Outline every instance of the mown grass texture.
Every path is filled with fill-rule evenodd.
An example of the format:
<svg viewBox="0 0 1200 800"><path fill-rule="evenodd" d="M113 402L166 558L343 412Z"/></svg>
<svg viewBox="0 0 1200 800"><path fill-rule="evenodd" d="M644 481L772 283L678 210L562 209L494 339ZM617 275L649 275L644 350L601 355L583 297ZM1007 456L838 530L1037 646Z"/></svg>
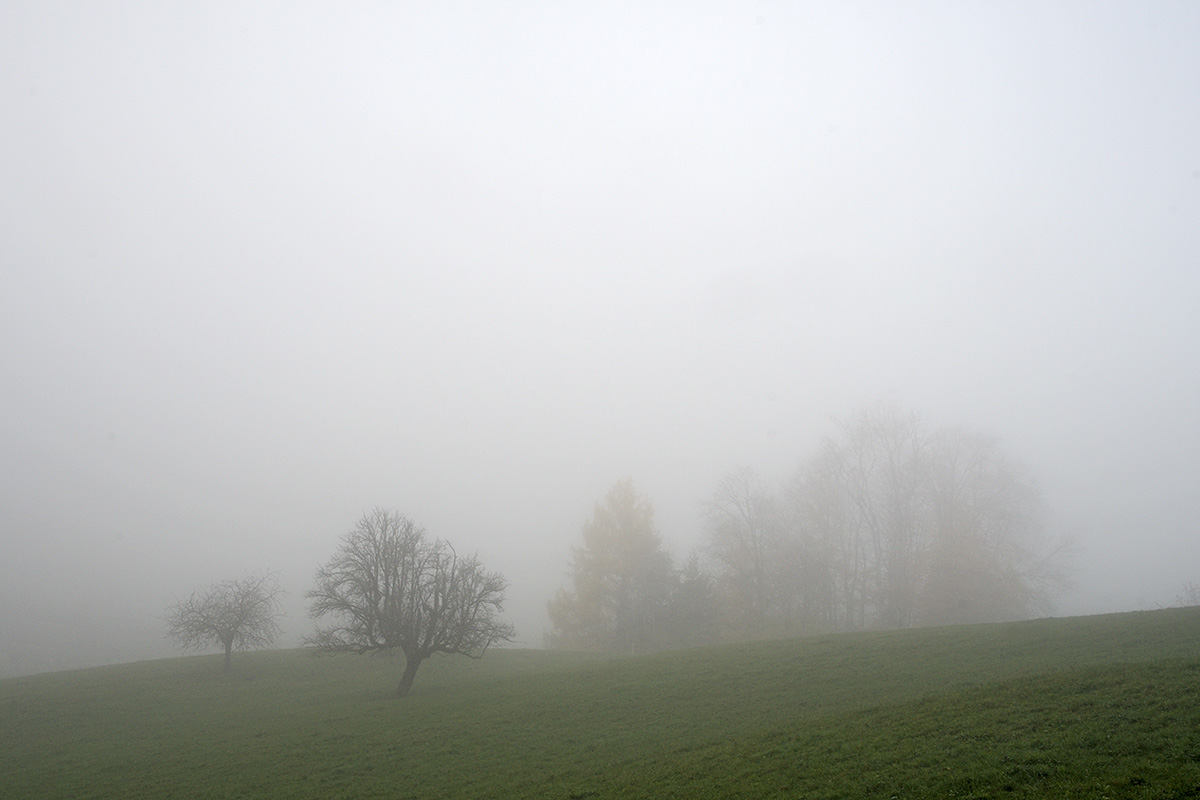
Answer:
<svg viewBox="0 0 1200 800"><path fill-rule="evenodd" d="M219 654L0 681L0 797L262 797L364 798L377 797L1200 797L1200 608L994 625L811 637L621 658L521 650L491 651L482 661L448 657L423 664L410 698L392 699L401 659L348 657L318 658L296 651L235 654L233 673L222 674Z"/></svg>

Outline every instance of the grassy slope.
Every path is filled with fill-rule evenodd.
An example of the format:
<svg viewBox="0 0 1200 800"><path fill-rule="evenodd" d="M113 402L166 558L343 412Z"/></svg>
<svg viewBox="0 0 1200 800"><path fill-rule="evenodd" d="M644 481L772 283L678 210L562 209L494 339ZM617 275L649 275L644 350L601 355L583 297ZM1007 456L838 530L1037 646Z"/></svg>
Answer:
<svg viewBox="0 0 1200 800"><path fill-rule="evenodd" d="M1025 623L817 637L619 659L532 651L494 651L481 661L443 658L424 665L410 698L390 699L402 662L392 659L312 658L294 651L237 654L233 675L220 674L220 655L169 660L0 681L0 797L679 797L788 796L818 797L1027 796L1200 797L1200 608Z"/></svg>

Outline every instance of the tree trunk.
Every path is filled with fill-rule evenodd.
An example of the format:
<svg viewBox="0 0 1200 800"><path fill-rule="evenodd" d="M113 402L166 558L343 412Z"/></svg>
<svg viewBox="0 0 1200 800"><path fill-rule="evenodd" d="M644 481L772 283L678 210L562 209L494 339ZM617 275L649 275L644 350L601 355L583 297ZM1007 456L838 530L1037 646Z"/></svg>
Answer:
<svg viewBox="0 0 1200 800"><path fill-rule="evenodd" d="M400 698L406 696L409 692L422 659L409 653L405 653L405 670L396 691L396 697Z"/></svg>
<svg viewBox="0 0 1200 800"><path fill-rule="evenodd" d="M225 649L224 664L224 671L229 671L231 667L231 656L232 640L224 642Z"/></svg>

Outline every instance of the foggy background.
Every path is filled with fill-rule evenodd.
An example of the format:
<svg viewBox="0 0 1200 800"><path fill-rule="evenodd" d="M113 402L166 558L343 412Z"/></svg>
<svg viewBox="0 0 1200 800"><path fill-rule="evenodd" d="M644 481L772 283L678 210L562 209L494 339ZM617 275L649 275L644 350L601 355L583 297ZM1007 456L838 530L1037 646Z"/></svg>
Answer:
<svg viewBox="0 0 1200 800"><path fill-rule="evenodd" d="M881 400L990 435L1038 477L1052 511L1051 532L1075 540L1074 587L1058 604L1063 615L1167 606L1200 572L1200 8L1196 3L595 3L339 3L8 3L0 12L0 676L176 654L159 618L167 604L212 581L275 569L287 593L284 647L311 630L302 596L342 535L373 505L397 508L510 579L506 610L523 646L541 646L546 602L561 584L591 507L623 475L653 500L663 538L678 560L703 542L700 506L722 473L747 464L774 484L811 456L834 422Z"/></svg>

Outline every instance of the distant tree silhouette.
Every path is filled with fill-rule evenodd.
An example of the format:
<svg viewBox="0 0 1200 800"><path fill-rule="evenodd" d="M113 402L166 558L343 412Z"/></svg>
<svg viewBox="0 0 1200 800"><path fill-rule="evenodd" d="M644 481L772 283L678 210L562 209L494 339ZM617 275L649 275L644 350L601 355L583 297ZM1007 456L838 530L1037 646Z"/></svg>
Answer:
<svg viewBox="0 0 1200 800"><path fill-rule="evenodd" d="M704 508L710 553L718 568L717 576L727 620L735 629L761 631L769 615L778 611L778 605L790 591L789 581L780 579L779 571L785 563L780 557L783 543L779 535L775 499L762 489L753 470L744 468L722 475Z"/></svg>
<svg viewBox="0 0 1200 800"><path fill-rule="evenodd" d="M623 479L612 487L582 529L583 546L576 548L572 568L572 589L560 589L547 607L553 629L546 637L548 646L624 652L660 649L666 644L667 609L676 583L670 556L663 550L661 539L653 523L653 509L650 501L637 493L630 479Z"/></svg>
<svg viewBox="0 0 1200 800"><path fill-rule="evenodd" d="M1043 524L1045 505L1035 482L1008 459L991 438L958 429L928 429L917 414L877 406L840 425L839 435L826 440L820 454L802 467L787 492L787 536L794 540L804 568L803 614L832 629L886 628L1008 620L1048 612L1053 595L1065 585L1066 546L1049 547Z"/></svg>
<svg viewBox="0 0 1200 800"><path fill-rule="evenodd" d="M277 620L281 615L278 598L281 593L273 574L269 574L217 582L170 606L167 613L168 635L186 649L199 649L212 645L221 645L225 651L224 670L230 670L232 650L271 646L280 632Z"/></svg>

